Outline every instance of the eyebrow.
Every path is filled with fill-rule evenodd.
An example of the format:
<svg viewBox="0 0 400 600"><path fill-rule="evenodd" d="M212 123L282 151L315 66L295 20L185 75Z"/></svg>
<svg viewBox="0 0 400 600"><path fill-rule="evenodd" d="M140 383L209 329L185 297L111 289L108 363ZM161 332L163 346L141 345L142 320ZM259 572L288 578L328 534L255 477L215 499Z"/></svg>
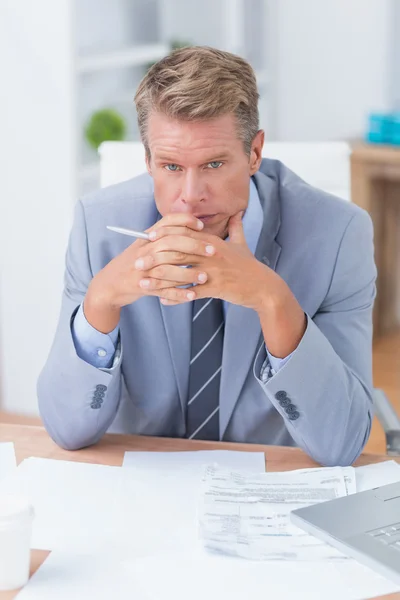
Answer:
<svg viewBox="0 0 400 600"><path fill-rule="evenodd" d="M225 154L219 154L221 155L213 156L205 160L200 164L207 164L207 163L225 160L229 159L229 155ZM179 164L177 161L166 155L161 155L155 158L155 160L165 162L167 162L171 164Z"/></svg>

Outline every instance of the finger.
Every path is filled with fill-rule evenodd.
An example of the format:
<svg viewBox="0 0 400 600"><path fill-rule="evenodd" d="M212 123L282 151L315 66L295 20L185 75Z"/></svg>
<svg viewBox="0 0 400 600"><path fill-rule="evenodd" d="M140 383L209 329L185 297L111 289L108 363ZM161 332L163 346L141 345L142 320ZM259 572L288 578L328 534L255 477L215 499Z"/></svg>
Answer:
<svg viewBox="0 0 400 600"><path fill-rule="evenodd" d="M170 235L162 238L152 243L149 249L149 254L155 255L155 253L167 251L177 251L188 255L188 254L200 256L210 256L214 255L216 250L215 245L203 240L180 235Z"/></svg>
<svg viewBox="0 0 400 600"><path fill-rule="evenodd" d="M158 252L154 254L145 254L136 260L134 265L137 270L147 271L159 265L179 265L184 266L189 265L194 266L203 260L205 260L197 255L186 254L182 252L172 251L166 251L164 252ZM147 248L145 252L149 252Z"/></svg>
<svg viewBox="0 0 400 600"><path fill-rule="evenodd" d="M190 264L188 255L194 255L198 262L199 257L209 257L214 255L216 251L215 245L202 241L183 236L168 236L153 243L143 250L143 254L135 262L135 268L139 270L148 270L157 264L160 259L156 254L172 251L177 254L175 255L178 262L173 264Z"/></svg>
<svg viewBox="0 0 400 600"><path fill-rule="evenodd" d="M186 273L186 278L184 273L180 274L180 278L175 279L172 277L157 278L155 275L143 277L139 282L139 286L143 289L150 291L162 289L169 287L175 287L197 285L204 285L207 281L207 273L201 272L196 276L189 277Z"/></svg>
<svg viewBox="0 0 400 600"><path fill-rule="evenodd" d="M146 231L150 232L154 230L158 230L160 227L171 226L186 227L193 230L197 231L201 231L204 227L204 223L192 215L187 213L170 213L158 221Z"/></svg>
<svg viewBox="0 0 400 600"><path fill-rule="evenodd" d="M158 296L163 299L169 301L176 303L181 303L191 301L196 298L196 293L193 288L188 289L184 289L175 287L169 287L161 289L149 291L148 295Z"/></svg>
<svg viewBox="0 0 400 600"><path fill-rule="evenodd" d="M181 235L191 237L195 239L200 239L206 242L215 243L216 236L192 229L186 226L179 227L177 226L162 226L150 232L150 237L151 241L154 241L170 235Z"/></svg>
<svg viewBox="0 0 400 600"><path fill-rule="evenodd" d="M168 288L175 286L181 286L183 282L167 280L162 280L146 277L142 278L138 284L141 289L149 293Z"/></svg>
<svg viewBox="0 0 400 600"><path fill-rule="evenodd" d="M241 211L230 218L228 227L229 235L229 240L234 243L241 244L246 243L243 227L242 220L243 215L245 211Z"/></svg>
<svg viewBox="0 0 400 600"><path fill-rule="evenodd" d="M166 264L155 267L143 274L145 279L151 279L169 281L181 284L204 284L208 278L207 273L200 269L196 268L183 268L180 266Z"/></svg>
<svg viewBox="0 0 400 600"><path fill-rule="evenodd" d="M164 298L160 298L160 302L164 305L172 306L181 304L184 302L178 302L170 300L168 300ZM187 302L187 300L184 301Z"/></svg>

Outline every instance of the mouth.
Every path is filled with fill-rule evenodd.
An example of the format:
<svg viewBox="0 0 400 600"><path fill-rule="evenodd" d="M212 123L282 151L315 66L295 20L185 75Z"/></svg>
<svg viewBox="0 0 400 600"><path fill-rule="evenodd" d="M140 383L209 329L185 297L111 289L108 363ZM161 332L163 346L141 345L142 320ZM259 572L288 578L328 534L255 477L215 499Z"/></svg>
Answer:
<svg viewBox="0 0 400 600"><path fill-rule="evenodd" d="M201 220L203 223L207 223L211 221L213 218L217 216L217 214L212 214L208 215L195 215L197 219Z"/></svg>

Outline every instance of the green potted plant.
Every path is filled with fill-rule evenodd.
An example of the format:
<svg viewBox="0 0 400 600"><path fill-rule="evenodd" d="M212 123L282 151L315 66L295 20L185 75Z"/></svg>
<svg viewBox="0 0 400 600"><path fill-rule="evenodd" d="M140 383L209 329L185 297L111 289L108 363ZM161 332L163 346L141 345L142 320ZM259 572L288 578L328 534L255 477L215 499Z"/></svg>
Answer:
<svg viewBox="0 0 400 600"><path fill-rule="evenodd" d="M171 48L171 51L187 47L191 47L192 45L190 42L182 40L176 39L175 40L171 40L170 44Z"/></svg>
<svg viewBox="0 0 400 600"><path fill-rule="evenodd" d="M124 119L116 110L109 108L104 108L93 113L90 118L85 128L85 136L87 141L91 147L97 150L101 143L105 141L121 141L125 139L127 127Z"/></svg>

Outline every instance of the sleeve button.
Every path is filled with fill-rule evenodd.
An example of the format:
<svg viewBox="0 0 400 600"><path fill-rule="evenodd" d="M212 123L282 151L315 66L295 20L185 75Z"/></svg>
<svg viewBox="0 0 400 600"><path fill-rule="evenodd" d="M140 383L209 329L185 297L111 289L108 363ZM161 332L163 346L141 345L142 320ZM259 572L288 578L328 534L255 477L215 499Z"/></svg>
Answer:
<svg viewBox="0 0 400 600"><path fill-rule="evenodd" d="M293 421L298 419L300 415L298 411L295 411L288 414L288 419Z"/></svg>
<svg viewBox="0 0 400 600"><path fill-rule="evenodd" d="M287 398L287 393L285 391L281 390L282 391L278 391L275 395L276 400L280 401L279 402Z"/></svg>

